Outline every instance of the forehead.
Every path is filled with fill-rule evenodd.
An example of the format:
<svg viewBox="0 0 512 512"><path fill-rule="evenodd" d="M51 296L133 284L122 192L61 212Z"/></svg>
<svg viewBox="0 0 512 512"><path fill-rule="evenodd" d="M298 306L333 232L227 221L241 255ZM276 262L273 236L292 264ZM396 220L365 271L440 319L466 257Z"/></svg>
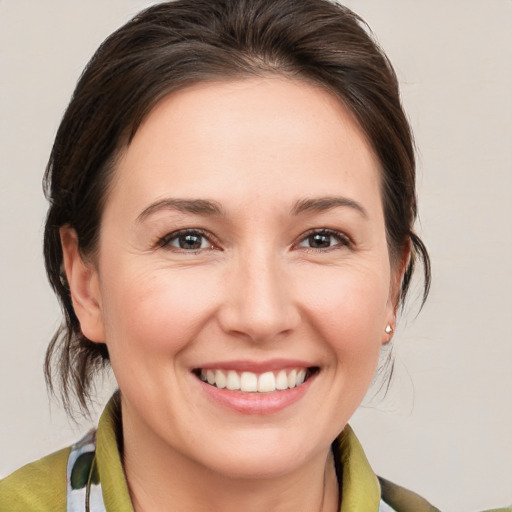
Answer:
<svg viewBox="0 0 512 512"><path fill-rule="evenodd" d="M351 113L338 98L321 87L301 81L268 77L225 82L200 83L170 94L160 101L145 119L118 162L111 196L107 202L123 196L141 209L144 202L176 194L185 198L213 198L221 202L232 201L247 202L254 198L294 202L299 197L313 194L324 196L336 193L347 195L373 194L372 200L380 208L380 174L378 162L366 138Z"/></svg>

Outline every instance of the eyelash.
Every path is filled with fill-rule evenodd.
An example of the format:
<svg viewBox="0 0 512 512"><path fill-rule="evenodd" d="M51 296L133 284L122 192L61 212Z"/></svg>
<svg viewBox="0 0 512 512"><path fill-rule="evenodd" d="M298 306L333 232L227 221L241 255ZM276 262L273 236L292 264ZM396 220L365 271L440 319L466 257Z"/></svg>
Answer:
<svg viewBox="0 0 512 512"><path fill-rule="evenodd" d="M158 240L158 247L185 253L196 254L205 250L209 250L220 247L217 242L211 240L215 238L210 234L200 229L182 229L166 235ZM310 252L325 252L342 247L351 247L353 242L344 234L338 231L330 229L323 228L321 229L313 229L303 234L297 243L294 243L294 247L301 247ZM208 242L209 247L201 247L194 249L187 249L170 245L172 241L178 241L180 237L184 237L189 236L201 237ZM338 242L325 248L318 248L301 246L301 243L316 235L331 237L337 240Z"/></svg>
<svg viewBox="0 0 512 512"><path fill-rule="evenodd" d="M211 249L217 246L211 239L214 238L213 236L200 229L182 229L168 234L161 238L158 242L158 246L165 249L171 250L175 250L179 252L187 253L196 254L206 249ZM174 240L179 240L179 238L185 236L194 236L201 237L209 242L209 247L188 250L183 248L171 246L171 242Z"/></svg>
<svg viewBox="0 0 512 512"><path fill-rule="evenodd" d="M352 242L348 236L339 231L325 228L321 229L313 229L309 231L302 235L299 241L299 244L294 244L300 246L300 243L316 235L331 237L337 240L338 242L326 248L322 248L304 247L305 250L316 252L324 252L337 249L341 247L352 247Z"/></svg>

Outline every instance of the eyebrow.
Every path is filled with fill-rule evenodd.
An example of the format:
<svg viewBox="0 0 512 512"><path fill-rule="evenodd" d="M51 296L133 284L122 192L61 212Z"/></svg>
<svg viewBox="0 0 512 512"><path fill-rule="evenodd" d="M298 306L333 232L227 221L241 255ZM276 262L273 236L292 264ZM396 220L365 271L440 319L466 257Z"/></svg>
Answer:
<svg viewBox="0 0 512 512"><path fill-rule="evenodd" d="M369 218L366 209L359 203L349 198L338 196L327 196L329 197L311 198L306 198L298 200L293 206L291 211L292 215L298 215L303 213L316 212L323 212L339 207L347 207L355 210L365 218Z"/></svg>
<svg viewBox="0 0 512 512"><path fill-rule="evenodd" d="M209 200L197 199L191 200L185 199L165 198L151 204L140 213L137 218L137 222L141 222L149 216L158 211L165 210L172 210L199 215L212 216L224 216L224 210L217 202Z"/></svg>
<svg viewBox="0 0 512 512"><path fill-rule="evenodd" d="M151 204L140 213L137 218L137 222L141 222L154 213L163 210L172 210L199 215L212 216L220 217L225 216L225 212L221 205L215 201L200 199L189 200L187 199L165 198ZM365 218L369 217L364 207L354 200L344 197L334 197L306 198L298 200L291 209L291 214L295 216L303 213L316 212L324 212L339 207L346 207L354 209Z"/></svg>

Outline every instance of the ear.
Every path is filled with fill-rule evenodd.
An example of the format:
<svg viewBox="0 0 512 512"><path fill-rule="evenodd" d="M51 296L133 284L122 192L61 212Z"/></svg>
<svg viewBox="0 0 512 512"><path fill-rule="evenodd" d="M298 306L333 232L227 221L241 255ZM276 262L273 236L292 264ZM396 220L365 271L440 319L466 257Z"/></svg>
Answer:
<svg viewBox="0 0 512 512"><path fill-rule="evenodd" d="M85 261L79 251L78 238L75 230L68 226L64 226L59 229L63 256L63 263L75 313L79 320L82 333L90 340L96 342L101 342L105 341L98 272L94 264Z"/></svg>
<svg viewBox="0 0 512 512"><path fill-rule="evenodd" d="M396 329L396 320L400 297L402 283L404 275L409 263L411 254L411 243L409 241L402 251L401 255L391 262L390 287L387 308L387 321L383 331L382 343L386 344L391 341L393 334Z"/></svg>

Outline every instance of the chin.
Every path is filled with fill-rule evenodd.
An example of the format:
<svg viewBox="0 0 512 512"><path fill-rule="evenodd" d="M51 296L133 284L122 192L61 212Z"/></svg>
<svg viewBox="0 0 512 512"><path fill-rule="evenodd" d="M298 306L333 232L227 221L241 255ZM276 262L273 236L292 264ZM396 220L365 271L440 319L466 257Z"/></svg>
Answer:
<svg viewBox="0 0 512 512"><path fill-rule="evenodd" d="M215 473L229 478L246 479L274 479L297 471L308 461L317 457L324 461L330 447L330 442L325 446L317 446L312 443L311 434L304 434L300 436L295 436L288 431L284 432L276 431L270 427L261 426L258 432L249 430L228 435L224 440L217 438L206 441L200 455L201 464Z"/></svg>
<svg viewBox="0 0 512 512"><path fill-rule="evenodd" d="M213 464L209 465L210 469L218 475L222 475L228 478L252 480L259 479L275 479L297 471L304 463L307 459L300 451L292 450L279 450L275 448L272 450L262 450L255 446L253 450L244 450L244 452L232 453L221 460L216 460Z"/></svg>

